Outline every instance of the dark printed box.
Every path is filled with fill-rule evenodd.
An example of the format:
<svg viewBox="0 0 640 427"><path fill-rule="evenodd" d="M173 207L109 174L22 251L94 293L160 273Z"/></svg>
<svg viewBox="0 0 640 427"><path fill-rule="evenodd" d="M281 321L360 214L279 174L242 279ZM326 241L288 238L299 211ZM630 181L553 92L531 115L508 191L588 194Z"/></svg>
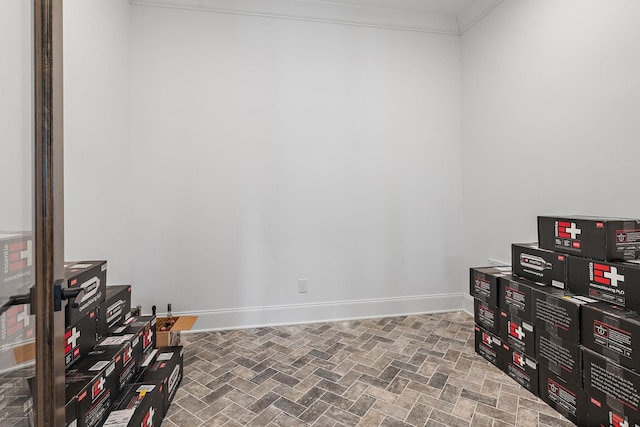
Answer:
<svg viewBox="0 0 640 427"><path fill-rule="evenodd" d="M80 262L65 262L65 278L67 279L69 289L83 289L78 296L69 300L65 310L65 326L70 326L75 324L90 311L96 308L104 301L106 293L106 283L107 265L106 261L84 261Z"/></svg>
<svg viewBox="0 0 640 427"><path fill-rule="evenodd" d="M514 315L501 311L501 340L508 345L532 357L535 357L535 329L533 323Z"/></svg>
<svg viewBox="0 0 640 427"><path fill-rule="evenodd" d="M24 304L9 307L5 312L0 315L0 353L21 345L35 340L35 316L30 314L29 305Z"/></svg>
<svg viewBox="0 0 640 427"><path fill-rule="evenodd" d="M578 346L580 334L580 308L586 304L596 302L596 300L586 297L580 296L563 290L547 287L542 288L537 288L534 297L534 323L538 331L544 330L572 343Z"/></svg>
<svg viewBox="0 0 640 427"><path fill-rule="evenodd" d="M169 407L182 380L183 374L183 364L184 350L182 346L166 347L158 349L155 360L145 371L142 382L158 382L163 384L163 417L167 412Z"/></svg>
<svg viewBox="0 0 640 427"><path fill-rule="evenodd" d="M566 255L552 251L540 248L537 243L514 243L512 246L512 266L513 274L533 281L556 287L561 289L565 289L566 279Z"/></svg>
<svg viewBox="0 0 640 427"><path fill-rule="evenodd" d="M478 267L476 268L470 268L470 295L491 306L498 306L498 279L504 277L511 277L511 267Z"/></svg>
<svg viewBox="0 0 640 427"><path fill-rule="evenodd" d="M498 282L499 284L499 302L498 306L501 311L507 312L528 321L533 321L533 300L534 294L537 288L542 287L529 280L512 276L511 278L500 278Z"/></svg>
<svg viewBox="0 0 640 427"><path fill-rule="evenodd" d="M568 287L573 293L585 295L603 301L633 310L640 311L640 274L640 265L636 262L611 262L597 261L592 259L569 256L568 261Z"/></svg>
<svg viewBox="0 0 640 427"><path fill-rule="evenodd" d="M4 232L0 231L0 249L2 252L2 269L0 269L0 297L8 297L13 295L26 293L34 283L34 274L33 270L34 264L33 254L34 248L31 233L27 232Z"/></svg>
<svg viewBox="0 0 640 427"><path fill-rule="evenodd" d="M500 338L483 329L476 324L474 328L475 332L475 352L500 369L502 369L503 363L503 353L502 342Z"/></svg>
<svg viewBox="0 0 640 427"><path fill-rule="evenodd" d="M582 362L581 357L582 353L579 344L562 339L555 335L547 331L536 329L536 358L540 366L545 368L560 378L569 383L582 386Z"/></svg>
<svg viewBox="0 0 640 427"><path fill-rule="evenodd" d="M598 407L607 406L614 408L624 409L624 415L630 420L640 420L639 408L640 402L640 374L624 367L603 356L583 347L584 390L590 398L589 410L591 411L594 405Z"/></svg>
<svg viewBox="0 0 640 427"><path fill-rule="evenodd" d="M640 345L638 341L640 337L640 317L638 313L605 303L600 302L583 307L582 314L582 343L585 347L598 352L624 366L636 370L640 365Z"/></svg>
<svg viewBox="0 0 640 427"><path fill-rule="evenodd" d="M138 368L141 366L142 362L156 346L155 343L155 328L156 320L155 316L140 316L136 317L132 317L123 325L113 330L111 337L134 335L135 337L132 342L135 356L138 361Z"/></svg>
<svg viewBox="0 0 640 427"><path fill-rule="evenodd" d="M539 397L550 406L570 421L579 426L583 426L587 425L587 397L580 384L568 383L550 371L540 366L539 369Z"/></svg>
<svg viewBox="0 0 640 427"><path fill-rule="evenodd" d="M117 401L105 422L104 426L133 427L150 427L159 426L162 422L163 417L162 410L162 384L156 383L143 383L139 384L132 384L127 387Z"/></svg>
<svg viewBox="0 0 640 427"><path fill-rule="evenodd" d="M582 216L568 216L562 217L538 216L538 239L540 247L549 250L602 260L616 260L637 259L640 254L640 221L635 219L605 218Z"/></svg>
<svg viewBox="0 0 640 427"><path fill-rule="evenodd" d="M533 394L538 396L538 364L536 360L522 352L503 343L504 354L503 352L503 371L517 382L523 387L528 390Z"/></svg>
<svg viewBox="0 0 640 427"><path fill-rule="evenodd" d="M66 401L69 402L75 398L77 399L77 419L79 427L94 427L102 421L115 401L118 389L118 381L115 370L115 362L109 358L108 360L81 360L71 369L67 370L65 377L65 389Z"/></svg>
<svg viewBox="0 0 640 427"><path fill-rule="evenodd" d="M498 308L494 306L491 306L479 300L474 298L474 317L475 323L481 326L488 331L496 335L500 335L500 312Z"/></svg>
<svg viewBox="0 0 640 427"><path fill-rule="evenodd" d="M614 400L609 400L608 404L591 397L587 397L587 408L589 420L589 423L581 424L578 425L605 427L640 427L640 421L629 418L628 412L632 412L621 403ZM631 415L633 418L633 413Z"/></svg>
<svg viewBox="0 0 640 427"><path fill-rule="evenodd" d="M65 368L68 368L92 350L96 343L96 331L97 327L96 320L96 310L92 310L76 324L67 328L65 332L65 340L64 344L65 350Z"/></svg>
<svg viewBox="0 0 640 427"><path fill-rule="evenodd" d="M111 285L106 287L106 297L104 302L99 306L98 335L102 337L106 335L111 331L119 326L131 317L131 285Z"/></svg>
<svg viewBox="0 0 640 427"><path fill-rule="evenodd" d="M131 382L137 373L140 362L136 357L139 357L133 349L135 344L140 340L132 334L119 337L109 337L104 339L90 352L86 356L87 361L92 360L96 361L105 360L111 360L115 363L114 367L115 371L114 374L118 380L118 392L124 388L124 386Z"/></svg>

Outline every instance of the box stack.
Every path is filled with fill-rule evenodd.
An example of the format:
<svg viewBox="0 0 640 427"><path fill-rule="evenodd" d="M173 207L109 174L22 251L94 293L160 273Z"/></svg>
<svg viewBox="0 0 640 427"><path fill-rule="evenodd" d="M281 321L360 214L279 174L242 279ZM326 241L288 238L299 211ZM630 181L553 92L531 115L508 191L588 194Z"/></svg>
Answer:
<svg viewBox="0 0 640 427"><path fill-rule="evenodd" d="M156 316L131 316L131 285L106 286L107 266L105 261L70 262L64 266L69 289L81 289L80 293L68 302L65 313L66 330L65 339L65 354L66 372L65 385L67 426L94 427L109 423L122 426L145 425L159 425L182 378L182 347L174 348L171 359L171 371L158 368L149 371L149 366L154 366L160 353L156 349Z"/></svg>
<svg viewBox="0 0 640 427"><path fill-rule="evenodd" d="M581 216L561 217L539 216L538 221L538 243L512 244L512 275L498 278L498 308L500 315L499 335L502 341L502 369L523 386L549 404L568 419L580 426L640 426L640 375L634 370L640 367L640 347L631 337L640 334L640 274L640 220L585 217ZM472 294L475 298L476 352L487 358L481 347L485 339L476 332L486 327L480 314L484 300L479 300L473 284L474 271L481 271L487 268L472 268Z"/></svg>

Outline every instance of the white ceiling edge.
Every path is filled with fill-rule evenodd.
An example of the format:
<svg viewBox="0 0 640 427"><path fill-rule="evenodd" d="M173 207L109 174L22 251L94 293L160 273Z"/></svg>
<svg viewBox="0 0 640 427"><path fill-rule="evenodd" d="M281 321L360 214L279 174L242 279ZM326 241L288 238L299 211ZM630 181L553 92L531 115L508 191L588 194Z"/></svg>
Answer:
<svg viewBox="0 0 640 427"><path fill-rule="evenodd" d="M474 25L486 16L504 1L502 0L473 0L467 8L459 13L457 17L459 29L459 35L463 34Z"/></svg>
<svg viewBox="0 0 640 427"><path fill-rule="evenodd" d="M172 8L269 17L322 22L350 25L432 33L452 35L461 35L504 0L476 0L457 16L428 14L417 11L392 8L366 7L335 2L318 2L310 0L128 0L134 5Z"/></svg>

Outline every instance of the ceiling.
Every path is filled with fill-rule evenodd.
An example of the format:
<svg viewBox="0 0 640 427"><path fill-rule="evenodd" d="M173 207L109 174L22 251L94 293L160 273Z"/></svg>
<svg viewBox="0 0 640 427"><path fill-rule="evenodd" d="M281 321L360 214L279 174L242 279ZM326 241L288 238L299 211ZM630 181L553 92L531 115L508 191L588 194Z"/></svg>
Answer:
<svg viewBox="0 0 640 427"><path fill-rule="evenodd" d="M337 23L344 24L456 35L462 34L500 4L504 0L129 0L133 5L151 6L210 11L214 12L263 16Z"/></svg>

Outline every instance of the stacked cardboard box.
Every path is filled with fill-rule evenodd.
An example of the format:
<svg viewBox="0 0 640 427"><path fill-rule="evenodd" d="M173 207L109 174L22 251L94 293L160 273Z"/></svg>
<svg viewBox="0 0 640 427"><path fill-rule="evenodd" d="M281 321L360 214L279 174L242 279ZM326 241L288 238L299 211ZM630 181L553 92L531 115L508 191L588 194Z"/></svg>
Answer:
<svg viewBox="0 0 640 427"><path fill-rule="evenodd" d="M640 270L640 220L585 217L551 217L539 216L538 221L538 243L512 244L512 276L497 277L500 324L495 331L502 341L502 354L491 361L522 385L579 426L640 426L640 376L634 369L640 368L640 349L631 337L640 333ZM480 299L473 282L475 271L483 271L487 268L472 268L471 292L475 299L474 310L476 325L476 352L488 358L482 346L487 339L477 331L488 331L489 323L485 318L487 300Z"/></svg>
<svg viewBox="0 0 640 427"><path fill-rule="evenodd" d="M164 381L156 375L146 379L147 366L153 364L158 356L155 337L156 316L131 316L131 285L106 286L107 265L105 261L67 262L65 269L69 288L83 290L67 304L65 315L67 330L65 336L66 373L65 384L67 425L83 427L100 427L110 417L111 421L117 420L123 425L151 421L159 425L182 377L182 347L176 354L173 365L180 366L179 375L171 372ZM165 392L168 386L173 390L170 395ZM132 385L136 381L145 383Z"/></svg>

